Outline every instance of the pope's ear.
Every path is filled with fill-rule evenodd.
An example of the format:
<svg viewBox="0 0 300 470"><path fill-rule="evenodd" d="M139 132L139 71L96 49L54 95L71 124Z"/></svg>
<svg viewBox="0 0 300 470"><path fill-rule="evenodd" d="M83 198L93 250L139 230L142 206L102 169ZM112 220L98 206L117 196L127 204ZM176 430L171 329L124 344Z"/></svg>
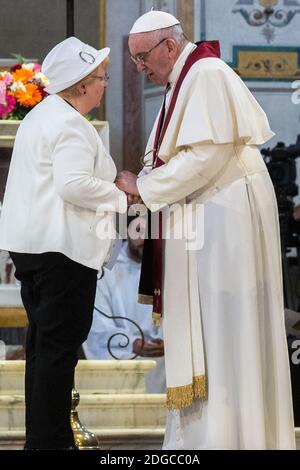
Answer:
<svg viewBox="0 0 300 470"><path fill-rule="evenodd" d="M169 53L169 54L173 54L177 52L178 48L178 46L175 40L171 38L167 40L167 45Z"/></svg>

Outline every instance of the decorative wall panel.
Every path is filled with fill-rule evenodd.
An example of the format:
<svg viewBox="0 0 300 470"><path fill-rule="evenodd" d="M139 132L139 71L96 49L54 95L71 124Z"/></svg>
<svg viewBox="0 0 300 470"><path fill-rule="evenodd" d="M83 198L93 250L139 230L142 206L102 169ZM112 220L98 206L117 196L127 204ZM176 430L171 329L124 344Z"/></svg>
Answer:
<svg viewBox="0 0 300 470"><path fill-rule="evenodd" d="M269 47L233 46L233 63L230 64L241 77L246 80L285 80L294 80L300 77L300 48L289 48L281 47L273 48Z"/></svg>

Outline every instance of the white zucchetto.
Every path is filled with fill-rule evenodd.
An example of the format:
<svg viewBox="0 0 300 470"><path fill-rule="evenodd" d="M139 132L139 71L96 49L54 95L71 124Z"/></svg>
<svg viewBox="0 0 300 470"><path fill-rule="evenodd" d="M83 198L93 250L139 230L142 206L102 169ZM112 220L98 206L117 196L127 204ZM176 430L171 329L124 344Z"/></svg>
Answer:
<svg viewBox="0 0 300 470"><path fill-rule="evenodd" d="M144 14L138 18L131 29L129 34L141 33L146 32L153 31L170 27L181 23L177 18L170 14L165 12L152 10Z"/></svg>

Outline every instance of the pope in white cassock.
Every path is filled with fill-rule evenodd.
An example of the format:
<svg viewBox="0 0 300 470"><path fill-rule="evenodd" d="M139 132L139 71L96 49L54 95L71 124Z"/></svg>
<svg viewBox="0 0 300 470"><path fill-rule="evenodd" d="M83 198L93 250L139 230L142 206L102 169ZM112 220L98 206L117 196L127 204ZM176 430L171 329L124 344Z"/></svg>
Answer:
<svg viewBox="0 0 300 470"><path fill-rule="evenodd" d="M168 219L168 208L175 203L196 216L197 228L196 249L188 244L189 231L179 239L167 237L163 231L158 240L152 240L153 271L150 285L152 290L140 298L153 300L155 321L163 314L168 409L164 449L294 449L295 443L289 368L284 323L279 227L276 200L271 180L257 146L263 144L273 136L265 114L240 78L219 57L219 46L217 40L194 44L186 40L178 20L167 13L152 11L136 20L129 37L129 50L139 72L143 71L153 83L167 86L165 101L160 111L148 143L145 169L138 179L128 171L118 175L117 186L129 193L139 195L150 210L162 210ZM171 232L186 222L186 213L182 210L182 217L171 217Z"/></svg>

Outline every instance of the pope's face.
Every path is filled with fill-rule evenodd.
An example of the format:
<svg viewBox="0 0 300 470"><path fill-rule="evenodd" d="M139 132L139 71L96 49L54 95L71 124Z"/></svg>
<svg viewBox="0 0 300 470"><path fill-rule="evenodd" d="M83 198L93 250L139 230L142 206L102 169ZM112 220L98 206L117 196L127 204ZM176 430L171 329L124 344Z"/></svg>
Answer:
<svg viewBox="0 0 300 470"><path fill-rule="evenodd" d="M157 85L161 85L165 86L168 82L168 78L174 64L173 55L173 51L169 49L172 41L174 40L166 38L165 40L158 41L153 39L153 35L145 33L139 33L137 34L133 34L129 36L129 48L131 56L139 62L136 64L138 72L144 72L148 79Z"/></svg>

